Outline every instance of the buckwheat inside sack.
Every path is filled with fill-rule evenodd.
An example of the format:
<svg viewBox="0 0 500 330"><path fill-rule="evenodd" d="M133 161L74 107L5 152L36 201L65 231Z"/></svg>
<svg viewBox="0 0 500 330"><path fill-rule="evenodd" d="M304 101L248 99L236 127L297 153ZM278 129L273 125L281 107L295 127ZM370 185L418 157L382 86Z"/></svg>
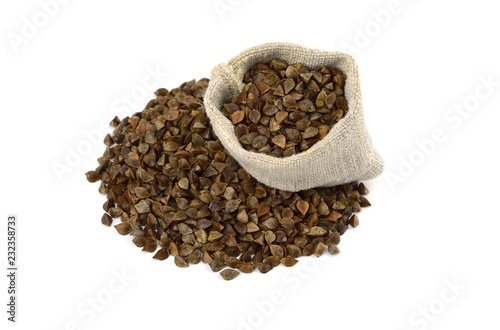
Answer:
<svg viewBox="0 0 500 330"><path fill-rule="evenodd" d="M328 68L324 67L315 70L311 70L301 63L290 65L282 61L274 59L269 63L258 63L245 73L244 78L245 87L240 93L234 96L231 103L226 103L221 110L226 117L230 118L235 128L235 133L241 143L246 150L268 154L277 157L287 157L306 150L326 136L332 126L343 118L348 109L347 101L343 95L343 90L345 86L346 75L341 71L332 67Z"/></svg>

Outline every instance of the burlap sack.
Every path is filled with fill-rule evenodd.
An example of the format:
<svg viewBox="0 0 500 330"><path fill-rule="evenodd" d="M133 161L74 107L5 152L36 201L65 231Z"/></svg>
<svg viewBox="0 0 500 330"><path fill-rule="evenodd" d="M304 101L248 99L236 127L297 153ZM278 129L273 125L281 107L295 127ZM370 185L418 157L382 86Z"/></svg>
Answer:
<svg viewBox="0 0 500 330"><path fill-rule="evenodd" d="M330 52L312 49L289 43L268 43L245 50L226 63L220 64L213 69L210 82L204 100L207 113L214 131L224 146L243 168L259 181L269 186L288 191L298 191L320 186L331 186L354 181L374 178L383 172L383 161L372 145L371 139L365 126L357 65L350 55L339 52ZM348 102L349 110L343 119L336 124L324 138L305 151L289 157L279 158L243 149L234 132L234 125L220 111L224 104L231 101L232 97L241 91L244 85L242 81L245 72L257 62L268 62L273 59L279 59L291 64L300 62L312 69L331 66L341 69L347 76L344 94Z"/></svg>

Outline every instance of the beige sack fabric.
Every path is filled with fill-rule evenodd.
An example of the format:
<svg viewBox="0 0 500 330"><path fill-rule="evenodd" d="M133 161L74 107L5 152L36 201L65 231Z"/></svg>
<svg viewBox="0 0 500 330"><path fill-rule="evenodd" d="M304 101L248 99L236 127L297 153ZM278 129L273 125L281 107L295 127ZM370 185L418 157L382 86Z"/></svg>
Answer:
<svg viewBox="0 0 500 330"><path fill-rule="evenodd" d="M365 126L357 65L350 55L339 52L330 52L312 49L291 43L268 43L248 49L239 54L228 62L216 66L211 73L211 79L204 100L207 113L215 133L229 152L239 163L247 171L260 182L272 187L287 191L298 191L321 186L331 186L354 181L372 179L383 172L383 161L372 145L371 139ZM313 70L324 66L337 68L343 71L347 77L344 93L350 110L330 131L325 137L305 151L289 157L279 158L245 150L235 136L233 123L219 111L229 101L244 88L243 77L246 71L258 62L269 62L274 59L279 59L291 64L300 62Z"/></svg>

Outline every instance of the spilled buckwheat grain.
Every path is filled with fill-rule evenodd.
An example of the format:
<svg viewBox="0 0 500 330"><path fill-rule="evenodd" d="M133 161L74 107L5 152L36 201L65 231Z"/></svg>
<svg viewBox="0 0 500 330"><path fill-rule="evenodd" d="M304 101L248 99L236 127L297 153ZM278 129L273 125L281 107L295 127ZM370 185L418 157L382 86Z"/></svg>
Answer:
<svg viewBox="0 0 500 330"><path fill-rule="evenodd" d="M208 264L226 280L234 279L240 272L251 273L256 268L264 274L281 264L289 267L295 265L299 256L321 255L326 248L333 254L337 254L340 237L350 225L357 226L359 222L353 212L370 205L363 195L369 192L363 184L353 183L327 188L319 188L296 192L287 192L264 186L251 177L228 153L214 134L204 110L203 97L208 84L208 79L187 82L172 90L160 89L144 110L121 120L115 117L110 123L115 129L112 135L107 135L104 141L107 146L103 156L98 159L99 167L85 174L90 182L101 181L99 191L107 196L103 206L105 213L101 220L104 225L111 226L114 218L121 218L115 229L122 235L131 235L136 246L153 254L153 259L163 260L173 257L176 265L182 267L201 262Z"/></svg>

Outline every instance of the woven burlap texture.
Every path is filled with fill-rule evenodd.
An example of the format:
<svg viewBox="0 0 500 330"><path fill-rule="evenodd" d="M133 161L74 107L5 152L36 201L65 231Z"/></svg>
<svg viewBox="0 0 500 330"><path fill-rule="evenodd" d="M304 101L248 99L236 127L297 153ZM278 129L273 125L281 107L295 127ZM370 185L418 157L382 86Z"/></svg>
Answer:
<svg viewBox="0 0 500 330"><path fill-rule="evenodd" d="M359 180L371 179L382 173L384 165L383 161L373 146L364 121L363 109L357 64L351 56L345 53L321 51L290 43L268 43L245 50L226 63L217 65L212 71L211 78L204 100L207 113L215 133L221 141L223 145L245 170L263 184L286 191L298 191L323 186L332 186ZM312 69L323 67L334 67L343 71L347 77L344 93L350 110L329 132L326 136L308 149L290 157L280 158L245 150L236 137L233 124L220 111L224 104L231 101L232 97L244 88L243 77L246 71L258 62L269 62L274 59L279 59L291 64L300 62Z"/></svg>

